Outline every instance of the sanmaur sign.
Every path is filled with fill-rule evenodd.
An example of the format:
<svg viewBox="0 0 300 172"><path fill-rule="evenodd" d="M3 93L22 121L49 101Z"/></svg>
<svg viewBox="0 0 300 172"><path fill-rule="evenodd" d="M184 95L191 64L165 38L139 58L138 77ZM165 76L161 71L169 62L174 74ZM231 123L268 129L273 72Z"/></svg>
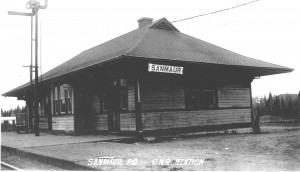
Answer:
<svg viewBox="0 0 300 172"><path fill-rule="evenodd" d="M179 74L183 74L183 67L173 66L163 65L153 64L149 63L148 67L148 71L151 72L157 72L168 73Z"/></svg>

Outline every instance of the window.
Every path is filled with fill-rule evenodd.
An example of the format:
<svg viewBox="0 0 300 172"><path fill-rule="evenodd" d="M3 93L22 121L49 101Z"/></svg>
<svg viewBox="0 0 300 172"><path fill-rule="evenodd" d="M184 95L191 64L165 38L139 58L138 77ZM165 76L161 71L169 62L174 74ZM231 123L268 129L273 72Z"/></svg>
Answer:
<svg viewBox="0 0 300 172"><path fill-rule="evenodd" d="M120 108L123 110L127 110L128 108L128 90L127 83L125 79L120 79Z"/></svg>
<svg viewBox="0 0 300 172"><path fill-rule="evenodd" d="M186 108L189 109L208 109L215 108L216 106L216 95L214 90L187 90L185 93L185 100Z"/></svg>
<svg viewBox="0 0 300 172"><path fill-rule="evenodd" d="M67 113L72 113L72 100L73 90L70 88L65 90L66 103L66 107Z"/></svg>
<svg viewBox="0 0 300 172"><path fill-rule="evenodd" d="M54 103L53 101L54 107L54 114L59 114L59 103L58 98L59 96L58 91L58 87L55 87L54 90Z"/></svg>
<svg viewBox="0 0 300 172"><path fill-rule="evenodd" d="M49 97L47 95L44 100L44 116L48 116L49 114L49 99L48 101Z"/></svg>
<svg viewBox="0 0 300 172"><path fill-rule="evenodd" d="M128 106L128 91L127 91L124 90L120 92L120 105L121 109L126 110L127 110Z"/></svg>
<svg viewBox="0 0 300 172"><path fill-rule="evenodd" d="M59 86L54 87L54 98L53 102L54 110L54 114L61 114L72 113L72 102L73 90L68 84L64 84Z"/></svg>
<svg viewBox="0 0 300 172"><path fill-rule="evenodd" d="M105 112L109 110L117 110L115 109L122 110L128 110L128 89L127 85L128 85L127 81L124 79L119 79L111 82L111 85L113 85L113 87L107 87L107 90L105 90L101 93L100 104L100 111L101 113Z"/></svg>
<svg viewBox="0 0 300 172"><path fill-rule="evenodd" d="M108 95L109 94L103 93L102 96L102 101L101 106L102 104L101 109L102 113L104 110L104 112L108 110L109 106L108 108L109 105L108 100L109 102Z"/></svg>
<svg viewBox="0 0 300 172"><path fill-rule="evenodd" d="M63 85L60 86L60 91L58 92L60 92L59 96L60 104L60 113L62 114L66 113L66 109L65 98L65 91Z"/></svg>

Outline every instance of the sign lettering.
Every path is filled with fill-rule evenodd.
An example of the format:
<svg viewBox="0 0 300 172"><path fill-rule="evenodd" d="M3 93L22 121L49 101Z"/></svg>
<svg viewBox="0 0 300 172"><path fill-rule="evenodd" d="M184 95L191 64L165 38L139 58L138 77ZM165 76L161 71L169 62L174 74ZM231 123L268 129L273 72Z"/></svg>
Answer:
<svg viewBox="0 0 300 172"><path fill-rule="evenodd" d="M148 67L148 71L151 72L157 72L168 73L179 74L183 74L183 67L173 66L163 65L153 64L149 63Z"/></svg>

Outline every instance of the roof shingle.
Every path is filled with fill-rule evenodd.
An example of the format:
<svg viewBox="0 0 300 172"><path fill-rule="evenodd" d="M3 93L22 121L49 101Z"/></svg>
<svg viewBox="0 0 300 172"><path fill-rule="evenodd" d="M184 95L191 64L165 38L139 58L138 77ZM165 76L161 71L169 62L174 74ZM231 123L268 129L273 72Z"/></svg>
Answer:
<svg viewBox="0 0 300 172"><path fill-rule="evenodd" d="M182 33L166 19L164 18L156 21L149 25L132 31L123 35L84 51L73 58L56 67L42 75L43 81L45 81L77 71L98 64L117 58L124 56L132 56L142 58L146 58L170 60L223 65L242 66L256 68L256 70L262 70L262 68L268 68L277 71L273 73L279 73L290 72L294 69L292 69L281 66L254 59L238 54L217 46L193 37ZM29 86L29 82L2 95L9 96ZM162 23L162 22L170 27L166 30L155 27Z"/></svg>

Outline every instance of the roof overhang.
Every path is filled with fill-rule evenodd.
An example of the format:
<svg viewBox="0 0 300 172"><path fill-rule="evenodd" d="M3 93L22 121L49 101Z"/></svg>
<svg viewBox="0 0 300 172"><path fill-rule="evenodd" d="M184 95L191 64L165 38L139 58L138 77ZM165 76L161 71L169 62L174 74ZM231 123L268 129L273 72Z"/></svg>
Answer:
<svg viewBox="0 0 300 172"><path fill-rule="evenodd" d="M109 61L107 61L88 66L79 70L74 71L67 73L43 80L43 84L45 84L57 81L57 80L61 80L65 78L69 78L91 68L96 67L97 67L108 64L113 64L119 61L120 63L120 61L128 59L138 61L157 61L174 63L189 64L199 66L213 67L218 68L229 69L237 71L242 71L243 73L247 73L252 77L258 77L277 74L292 72L295 69L287 68L273 68L261 67L245 66L231 65L217 64L203 63L188 61L181 61L164 59L152 58L139 57L127 56L121 56L110 59ZM9 97L17 97L23 100L30 88L30 82L27 83L22 85L18 87L3 94L2 95L2 96Z"/></svg>

